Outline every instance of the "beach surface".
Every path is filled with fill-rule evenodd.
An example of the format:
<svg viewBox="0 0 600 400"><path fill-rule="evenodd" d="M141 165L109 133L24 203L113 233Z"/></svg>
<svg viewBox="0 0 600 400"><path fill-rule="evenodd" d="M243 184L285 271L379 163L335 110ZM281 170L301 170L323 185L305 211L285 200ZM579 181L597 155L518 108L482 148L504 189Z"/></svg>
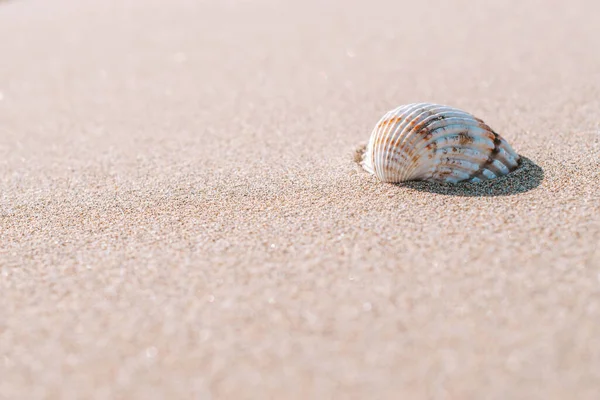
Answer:
<svg viewBox="0 0 600 400"><path fill-rule="evenodd" d="M0 0L0 399L600 399L600 34L598 1L466 0L399 1L153 0ZM446 104L471 112L500 133L525 160L522 168L507 177L481 186L448 186L423 183L383 184L356 166L354 155L385 111L413 101Z"/></svg>

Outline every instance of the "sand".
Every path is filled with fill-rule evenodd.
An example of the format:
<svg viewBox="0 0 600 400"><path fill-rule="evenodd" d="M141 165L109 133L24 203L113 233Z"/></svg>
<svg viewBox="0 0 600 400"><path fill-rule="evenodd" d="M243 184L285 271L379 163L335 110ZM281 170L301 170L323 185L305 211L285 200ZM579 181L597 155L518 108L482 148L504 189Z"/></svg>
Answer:
<svg viewBox="0 0 600 400"><path fill-rule="evenodd" d="M0 399L329 399L599 399L600 388L600 34L598 1L486 1L237 1L9 0L0 2ZM462 108L485 120L526 159L523 170L489 185L452 187L420 183L385 185L356 167L354 153L384 112L403 103L431 101Z"/></svg>

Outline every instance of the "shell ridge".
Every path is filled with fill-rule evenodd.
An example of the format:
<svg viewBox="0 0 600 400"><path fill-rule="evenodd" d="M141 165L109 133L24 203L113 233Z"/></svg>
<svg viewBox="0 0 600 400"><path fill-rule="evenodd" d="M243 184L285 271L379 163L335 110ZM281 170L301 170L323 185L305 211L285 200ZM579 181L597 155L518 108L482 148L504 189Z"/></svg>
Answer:
<svg viewBox="0 0 600 400"><path fill-rule="evenodd" d="M395 180L401 180L404 178L405 172L410 162L409 155L406 148L401 144L406 136L406 128L411 125L416 118L418 118L426 104L421 103L417 103L404 115L402 123L398 130L399 130L398 134L394 141L394 146L400 149L398 156L400 158L398 166L395 171Z"/></svg>
<svg viewBox="0 0 600 400"><path fill-rule="evenodd" d="M413 118L409 119L407 118L402 131L398 139L397 145L404 149L407 158L410 157L402 170L398 171L399 179L406 179L418 164L419 159L414 157L414 152L411 153L409 144L412 143L414 128L430 116L430 110L438 105L430 104L420 103L418 108L409 115Z"/></svg>
<svg viewBox="0 0 600 400"><path fill-rule="evenodd" d="M401 152L396 152L395 157L389 158L386 156L390 153L389 149L393 148L395 142L390 142L388 146L385 147L381 154L381 159L378 161L382 170L379 178L383 181L391 181L395 179L399 179L398 176L404 165L404 160ZM405 124L408 116L409 116L422 105L419 103L413 103L402 109L398 109L398 111L393 118L397 119L394 133L400 135L402 134L402 128ZM389 131L384 131L383 133L384 137L389 135ZM393 176L390 176L390 170L394 171ZM396 167L394 170L394 163Z"/></svg>
<svg viewBox="0 0 600 400"><path fill-rule="evenodd" d="M428 147L430 147L430 158L435 159L445 149L451 149L454 147L466 147L468 146L478 150L483 150L482 152L486 160L488 158L487 154L493 146L492 141L486 137L469 136L470 140L465 140L461 135L460 130L447 131L441 131L445 128L437 128L441 132L438 136L432 137L428 140L424 140L417 146L415 151L420 153ZM420 169L415 168L416 172Z"/></svg>
<svg viewBox="0 0 600 400"><path fill-rule="evenodd" d="M446 141L450 137L456 137L462 140L463 144L470 144L478 140L487 140L491 147L493 147L493 138L483 135L487 132L481 129L481 128L473 126L457 125L448 125L436 128L434 131L430 132L431 136L424 138L426 139L420 142L416 148L416 150L421 150L430 144L435 141L438 146L440 145L442 141Z"/></svg>
<svg viewBox="0 0 600 400"><path fill-rule="evenodd" d="M459 158L448 157L441 159L439 164L437 164L437 169L444 167L450 168L450 169L463 172L465 174L470 178L474 176L480 169L479 164L470 162Z"/></svg>
<svg viewBox="0 0 600 400"><path fill-rule="evenodd" d="M479 164L471 162L470 161L454 157L442 156L425 171L421 172L426 174L433 175L450 170L460 172L460 176L465 175L464 179L473 177L479 172L480 168ZM446 176L452 176L451 174Z"/></svg>
<svg viewBox="0 0 600 400"><path fill-rule="evenodd" d="M405 177L413 179L412 175L414 171L420 169L419 161L423 161L415 155L419 153L420 149L416 148L415 145L421 139L419 134L424 130L429 129L429 125L437 121L443 122L451 116L469 117L469 114L459 110L450 107L434 104L426 110L427 114L423 113L420 115L425 117L424 118L410 127L409 131L407 131L401 144L405 148L412 149L412 152L407 150L416 162L413 162L405 172Z"/></svg>
<svg viewBox="0 0 600 400"><path fill-rule="evenodd" d="M393 110L388 112L381 117L377 124L373 129L370 138L369 143L366 149L365 154L363 157L364 162L369 164L370 172L377 176L378 176L376 165L376 159L375 154L377 150L378 128L393 112Z"/></svg>
<svg viewBox="0 0 600 400"><path fill-rule="evenodd" d="M401 123L400 115L402 115L404 108L396 108L385 125L385 127L381 135L380 140L382 144L382 150L380 153L381 158L379 161L381 169L381 180L385 181L389 181L391 177L389 176L392 162L390 155L391 145L391 138L398 128L399 121Z"/></svg>
<svg viewBox="0 0 600 400"><path fill-rule="evenodd" d="M470 162L479 167L488 160L489 149L487 148L479 150L469 147L464 147L449 146L438 148L434 153L430 162L435 163L445 157L449 157L455 159ZM423 169L415 171L415 175L423 172ZM427 169L428 167L423 168Z"/></svg>
<svg viewBox="0 0 600 400"><path fill-rule="evenodd" d="M518 160L506 151L505 148L500 148L500 152L498 155L504 159L503 163L513 170L517 168L519 164Z"/></svg>
<svg viewBox="0 0 600 400"><path fill-rule="evenodd" d="M396 168L393 168L394 173L392 179L395 180L401 180L404 171L409 160L404 148L398 145L404 135L405 127L409 122L412 115L420 109L424 105L421 103L414 103L412 107L406 110L401 116L401 121L398 126L390 144L391 148L398 149L395 155L397 159Z"/></svg>
<svg viewBox="0 0 600 400"><path fill-rule="evenodd" d="M397 115L402 109L402 107L398 107L391 111L386 119L382 122L382 126L379 126L378 131L377 141L378 149L378 157L375 162L377 174L380 180L385 181L387 173L386 168L385 160L387 145L387 134L395 125L394 121Z"/></svg>
<svg viewBox="0 0 600 400"><path fill-rule="evenodd" d="M488 160L484 164L482 167L492 172L495 176L499 176L507 174L510 172L510 169L505 166L498 158L498 154L500 153L503 142L500 136L496 132L492 131L494 138L493 142L495 146L491 149Z"/></svg>

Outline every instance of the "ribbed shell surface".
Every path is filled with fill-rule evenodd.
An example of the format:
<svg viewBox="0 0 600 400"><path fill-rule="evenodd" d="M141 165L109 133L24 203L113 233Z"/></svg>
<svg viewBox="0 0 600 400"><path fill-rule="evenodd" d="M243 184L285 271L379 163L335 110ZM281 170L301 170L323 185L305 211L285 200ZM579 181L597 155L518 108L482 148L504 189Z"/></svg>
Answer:
<svg viewBox="0 0 600 400"><path fill-rule="evenodd" d="M375 126L363 156L362 165L365 170L377 176L381 181L394 183L412 180L426 180L455 183L462 181L477 182L495 178L509 173L519 166L519 156L504 139L481 120L466 112L458 109L442 105L423 103L415 103L401 106L385 114Z"/></svg>

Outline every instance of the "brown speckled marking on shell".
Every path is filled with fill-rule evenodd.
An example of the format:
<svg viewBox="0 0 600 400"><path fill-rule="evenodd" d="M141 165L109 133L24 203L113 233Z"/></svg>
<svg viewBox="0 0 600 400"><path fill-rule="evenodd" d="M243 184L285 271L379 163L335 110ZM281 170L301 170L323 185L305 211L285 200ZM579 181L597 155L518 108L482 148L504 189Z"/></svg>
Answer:
<svg viewBox="0 0 600 400"><path fill-rule="evenodd" d="M519 166L519 157L505 140L480 119L461 110L443 105L424 103L415 103L401 106L385 114L376 125L362 157L361 164L365 170L375 175L383 182L399 182L411 180L429 180L445 182L455 182L466 181L477 182L508 174Z"/></svg>

